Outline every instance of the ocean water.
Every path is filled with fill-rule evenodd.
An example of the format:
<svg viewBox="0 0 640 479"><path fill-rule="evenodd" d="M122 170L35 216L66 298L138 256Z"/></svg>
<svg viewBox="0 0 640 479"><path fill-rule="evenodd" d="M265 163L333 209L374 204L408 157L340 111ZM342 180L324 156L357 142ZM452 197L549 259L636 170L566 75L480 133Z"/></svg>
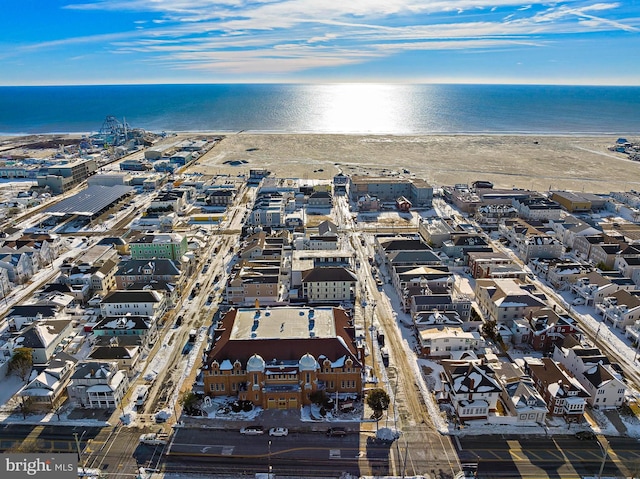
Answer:
<svg viewBox="0 0 640 479"><path fill-rule="evenodd" d="M0 87L0 134L22 134L76 132L88 133L98 131L107 115L112 115L133 127L154 131L200 131L233 132L238 131L367 134L484 134L609 135L631 136L640 132L640 87L534 86L528 85L445 85L368 84L199 84L191 85L50 86L46 87Z"/></svg>

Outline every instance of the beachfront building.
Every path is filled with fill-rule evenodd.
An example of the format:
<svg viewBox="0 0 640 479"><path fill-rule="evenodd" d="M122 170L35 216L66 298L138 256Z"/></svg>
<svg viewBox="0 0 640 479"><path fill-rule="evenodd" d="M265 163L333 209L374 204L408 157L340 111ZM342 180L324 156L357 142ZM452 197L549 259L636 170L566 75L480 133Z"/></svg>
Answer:
<svg viewBox="0 0 640 479"><path fill-rule="evenodd" d="M344 309L331 307L287 307L265 308L258 306L230 310L215 327L211 349L205 353L206 359L203 368L205 394L209 396L233 396L250 402L265 409L294 409L311 404L310 395L317 391L325 391L329 396L342 395L358 396L362 391L362 371L364 356L362 348L357 345L353 322Z"/></svg>
<svg viewBox="0 0 640 479"><path fill-rule="evenodd" d="M97 164L95 159L82 159L74 162L68 163L67 162L49 166L41 169L37 179L38 187L48 187L52 194L58 195L70 190L83 182L97 170Z"/></svg>
<svg viewBox="0 0 640 479"><path fill-rule="evenodd" d="M572 213L577 212L586 212L591 210L591 202L573 192L565 191L553 191L550 198L562 205L567 211Z"/></svg>
<svg viewBox="0 0 640 479"><path fill-rule="evenodd" d="M517 209L519 216L526 219L550 221L548 220L559 220L561 216L562 212L560 204L543 197L532 197L528 198L514 198L513 201L512 206Z"/></svg>
<svg viewBox="0 0 640 479"><path fill-rule="evenodd" d="M404 196L412 203L414 207L431 207L433 196L433 187L423 180L414 178L410 179L406 179L395 177L386 177L358 176L349 176L348 192L352 201L358 201L361 197L368 196L375 197L384 202L394 202L400 197Z"/></svg>

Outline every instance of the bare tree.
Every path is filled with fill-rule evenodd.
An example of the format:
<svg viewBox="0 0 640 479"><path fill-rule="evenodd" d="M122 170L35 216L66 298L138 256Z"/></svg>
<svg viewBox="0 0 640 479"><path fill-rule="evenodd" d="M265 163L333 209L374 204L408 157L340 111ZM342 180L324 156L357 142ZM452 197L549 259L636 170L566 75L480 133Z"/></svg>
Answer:
<svg viewBox="0 0 640 479"><path fill-rule="evenodd" d="M9 364L9 370L19 376L22 380L26 382L31 372L33 364L33 357L32 355L33 351L31 348L21 347L15 349Z"/></svg>

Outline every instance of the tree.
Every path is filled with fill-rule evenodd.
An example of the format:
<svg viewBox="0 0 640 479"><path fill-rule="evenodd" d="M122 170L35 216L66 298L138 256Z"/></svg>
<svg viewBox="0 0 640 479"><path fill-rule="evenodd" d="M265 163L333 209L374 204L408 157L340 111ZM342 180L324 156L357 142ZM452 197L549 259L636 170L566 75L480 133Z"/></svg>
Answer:
<svg viewBox="0 0 640 479"><path fill-rule="evenodd" d="M323 405L326 399L326 395L324 390L315 390L309 394L309 398L312 403L318 405Z"/></svg>
<svg viewBox="0 0 640 479"><path fill-rule="evenodd" d="M495 342L498 336L497 329L497 325L496 321L492 320L486 320L481 327L481 331L484 336Z"/></svg>
<svg viewBox="0 0 640 479"><path fill-rule="evenodd" d="M183 408L187 415L191 415L197 408L199 400L196 394L191 391L185 391L180 395L178 402Z"/></svg>
<svg viewBox="0 0 640 479"><path fill-rule="evenodd" d="M383 389L377 388L370 391L369 392L366 400L367 404L374 412L374 417L376 420L376 429L377 427L377 422L382 416L384 411L388 410L390 403L390 398L388 394Z"/></svg>
<svg viewBox="0 0 640 479"><path fill-rule="evenodd" d="M33 359L32 355L33 351L31 348L21 347L15 349L9 364L9 368L10 372L17 374L22 380L26 382L31 372L33 364Z"/></svg>

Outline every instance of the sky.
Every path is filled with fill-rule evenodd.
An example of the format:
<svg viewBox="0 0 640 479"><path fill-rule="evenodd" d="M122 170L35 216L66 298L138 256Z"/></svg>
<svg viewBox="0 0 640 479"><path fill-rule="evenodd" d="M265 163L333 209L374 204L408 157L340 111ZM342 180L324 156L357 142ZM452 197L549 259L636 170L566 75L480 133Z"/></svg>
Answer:
<svg viewBox="0 0 640 479"><path fill-rule="evenodd" d="M0 37L0 85L135 84L145 83L364 82L582 84L593 85L640 85L640 0L571 0L561 1L481 0L46 0L3 1Z"/></svg>

